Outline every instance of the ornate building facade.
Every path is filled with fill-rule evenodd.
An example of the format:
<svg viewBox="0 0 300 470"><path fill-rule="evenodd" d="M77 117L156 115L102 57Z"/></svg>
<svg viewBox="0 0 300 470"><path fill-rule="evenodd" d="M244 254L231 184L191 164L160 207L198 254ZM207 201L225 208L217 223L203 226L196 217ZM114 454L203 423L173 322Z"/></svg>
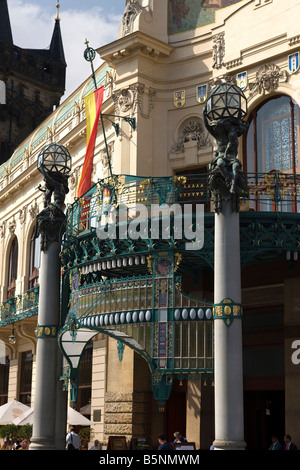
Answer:
<svg viewBox="0 0 300 470"><path fill-rule="evenodd" d="M32 238L36 215L42 207L42 194L35 189L42 181L36 165L38 154L46 143L57 142L67 147L72 155L67 231L62 242L62 319L58 340L66 362L65 381L78 410L91 417L96 438L107 444L109 436L125 435L130 446L138 438L146 438L156 448L158 434L164 430L170 440L177 429L199 448L208 450L214 438L214 321L220 316L229 327L241 313L229 305L214 305L214 206L208 186L208 170L214 155L215 144L204 126L203 111L210 89L220 82L236 83L248 99L247 121L249 130L240 138L239 155L249 185L240 202L240 248L242 278L243 370L245 438L248 449L264 449L269 446L272 433L291 434L294 442L300 446L298 423L300 409L296 397L299 381L297 346L299 339L299 178L299 34L293 21L300 9L292 0L191 1L127 0L117 40L96 50L105 62L96 72L97 87L104 85L103 126L98 128L91 188L83 201L76 198L76 189L86 149L86 125L83 97L94 90L94 80L89 78L30 134L0 168L0 251L1 255L0 396L2 402L15 398L25 400L34 407L36 334L38 299L39 241ZM200 204L204 207L204 237L201 249L187 250L181 239L148 236L112 241L97 236L106 195L118 206L123 204L133 211L137 204Z"/></svg>

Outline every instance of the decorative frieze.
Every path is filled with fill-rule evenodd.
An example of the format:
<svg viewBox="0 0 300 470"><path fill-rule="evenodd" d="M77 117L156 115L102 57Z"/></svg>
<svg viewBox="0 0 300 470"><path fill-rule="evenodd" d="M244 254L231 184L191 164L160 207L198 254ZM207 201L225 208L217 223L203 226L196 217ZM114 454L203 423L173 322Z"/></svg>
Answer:
<svg viewBox="0 0 300 470"><path fill-rule="evenodd" d="M289 39L289 46L293 47L294 46L300 44L300 34L298 35L297 35Z"/></svg>
<svg viewBox="0 0 300 470"><path fill-rule="evenodd" d="M227 69L231 69L236 67L240 67L243 63L242 58L236 58L238 59L234 59L225 63L226 70Z"/></svg>

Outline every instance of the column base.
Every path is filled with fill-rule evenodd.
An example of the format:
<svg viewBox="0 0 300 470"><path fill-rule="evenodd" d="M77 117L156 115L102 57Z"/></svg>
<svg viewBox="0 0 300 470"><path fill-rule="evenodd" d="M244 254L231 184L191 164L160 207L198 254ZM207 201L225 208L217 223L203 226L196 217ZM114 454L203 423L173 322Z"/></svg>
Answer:
<svg viewBox="0 0 300 470"><path fill-rule="evenodd" d="M35 437L31 439L31 444L30 442L29 450L56 450L55 442L51 439L49 439L42 437Z"/></svg>
<svg viewBox="0 0 300 470"><path fill-rule="evenodd" d="M242 441L236 441L220 440L216 440L213 442L214 450L245 450L246 448L246 442Z"/></svg>

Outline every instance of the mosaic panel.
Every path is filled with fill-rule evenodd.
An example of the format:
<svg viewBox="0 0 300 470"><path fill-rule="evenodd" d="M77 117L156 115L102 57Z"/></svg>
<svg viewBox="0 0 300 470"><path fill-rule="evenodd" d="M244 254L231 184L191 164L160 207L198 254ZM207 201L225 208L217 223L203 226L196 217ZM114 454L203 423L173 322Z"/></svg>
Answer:
<svg viewBox="0 0 300 470"><path fill-rule="evenodd" d="M169 0L169 34L175 34L177 33L195 29L215 22L215 11L221 8L225 8L241 1L242 0Z"/></svg>

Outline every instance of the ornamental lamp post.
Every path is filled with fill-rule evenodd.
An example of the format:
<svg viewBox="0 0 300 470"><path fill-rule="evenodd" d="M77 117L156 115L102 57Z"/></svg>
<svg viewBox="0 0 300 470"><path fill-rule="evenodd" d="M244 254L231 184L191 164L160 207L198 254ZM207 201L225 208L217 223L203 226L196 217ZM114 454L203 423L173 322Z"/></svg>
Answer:
<svg viewBox="0 0 300 470"><path fill-rule="evenodd" d="M209 179L209 187L213 195L215 211L214 282L214 357L215 403L215 436L214 447L218 450L238 450L245 449L244 434L243 389L243 371L241 286L239 210L241 193L246 189L241 163L238 157L238 139L247 128L247 122L243 121L247 114L247 100L241 89L233 83L223 82L213 88L207 100L203 112L205 126L216 141L217 147L215 154L210 166Z"/></svg>
<svg viewBox="0 0 300 470"><path fill-rule="evenodd" d="M62 376L62 354L59 348L57 337L58 330L60 323L60 276L61 268L59 255L61 250L60 240L65 228L66 218L64 211L65 196L68 192L68 180L71 169L71 157L67 148L56 143L51 143L43 148L38 157L38 169L43 175L45 185L42 189L41 185L37 188L44 192L44 208L37 216L36 220L35 239L41 234L41 256L39 306L37 332L36 373L33 432L31 441L30 450L56 450L65 448L65 439L67 412L67 395L62 389L58 378Z"/></svg>

